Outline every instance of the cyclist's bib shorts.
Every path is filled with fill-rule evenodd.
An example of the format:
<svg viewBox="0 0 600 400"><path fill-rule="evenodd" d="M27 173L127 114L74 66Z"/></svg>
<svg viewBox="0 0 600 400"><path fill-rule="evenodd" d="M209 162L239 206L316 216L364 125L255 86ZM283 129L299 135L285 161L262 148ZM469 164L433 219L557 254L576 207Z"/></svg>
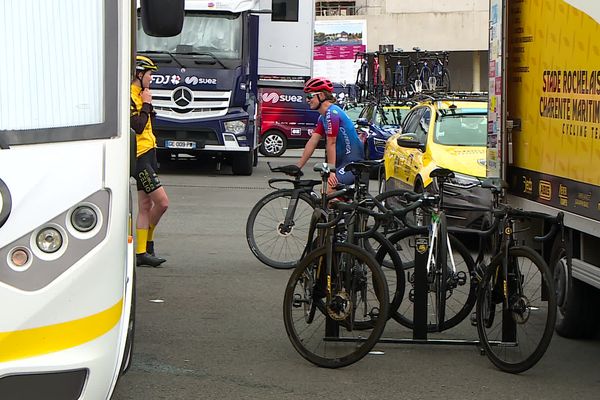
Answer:
<svg viewBox="0 0 600 400"><path fill-rule="evenodd" d="M137 189L149 194L162 186L157 174L156 171L158 167L156 155L156 149L152 149L137 158L136 163L136 170L135 177L137 184Z"/></svg>

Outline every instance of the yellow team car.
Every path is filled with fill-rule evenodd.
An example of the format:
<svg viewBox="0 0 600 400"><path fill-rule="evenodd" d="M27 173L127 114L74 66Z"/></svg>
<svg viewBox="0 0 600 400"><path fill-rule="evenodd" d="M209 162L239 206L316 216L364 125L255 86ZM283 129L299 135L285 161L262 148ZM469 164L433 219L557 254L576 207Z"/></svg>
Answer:
<svg viewBox="0 0 600 400"><path fill-rule="evenodd" d="M483 216L481 212L450 211L455 206L460 208L470 204L490 206L491 200L490 191L477 186L486 175L487 105L481 98L466 99L434 100L423 101L413 108L403 121L400 132L388 138L384 152L385 172L380 181L380 192L396 189L407 189L419 192L427 191L435 193L438 189L436 184L429 176L430 172L438 167L453 170L456 176L444 185L444 205L448 207L448 219L453 218L456 225L474 227L479 225Z"/></svg>

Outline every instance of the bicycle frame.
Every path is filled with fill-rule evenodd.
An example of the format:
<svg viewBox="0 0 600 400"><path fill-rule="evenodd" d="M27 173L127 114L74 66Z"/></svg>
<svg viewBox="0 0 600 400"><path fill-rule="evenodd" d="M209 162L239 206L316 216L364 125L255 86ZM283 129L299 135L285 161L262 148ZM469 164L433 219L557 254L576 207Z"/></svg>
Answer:
<svg viewBox="0 0 600 400"><path fill-rule="evenodd" d="M439 240L443 240L443 238L439 238L439 225L440 215L445 212L441 211L437 211L432 214L432 222L429 226L430 246L429 245L427 264L427 272L430 273L435 266L435 255L432 253L435 247L435 243ZM446 236L447 245L448 253L450 257L450 263L452 268L452 272L456 273L457 271L453 255L452 248L449 236Z"/></svg>

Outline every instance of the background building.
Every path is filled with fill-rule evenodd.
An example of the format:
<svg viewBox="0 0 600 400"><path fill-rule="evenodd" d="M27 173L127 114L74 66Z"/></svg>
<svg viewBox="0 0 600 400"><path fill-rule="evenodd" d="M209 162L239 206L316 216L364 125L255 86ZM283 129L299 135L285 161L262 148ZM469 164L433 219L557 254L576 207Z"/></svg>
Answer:
<svg viewBox="0 0 600 400"><path fill-rule="evenodd" d="M489 0L363 0L347 1L321 0L315 2L316 23L317 29L321 21L346 21L359 20L366 21L366 51L378 51L381 45L388 45L397 50L412 51L413 46L424 50L450 50L449 69L451 76L452 90L486 91L488 86L487 76Z"/></svg>

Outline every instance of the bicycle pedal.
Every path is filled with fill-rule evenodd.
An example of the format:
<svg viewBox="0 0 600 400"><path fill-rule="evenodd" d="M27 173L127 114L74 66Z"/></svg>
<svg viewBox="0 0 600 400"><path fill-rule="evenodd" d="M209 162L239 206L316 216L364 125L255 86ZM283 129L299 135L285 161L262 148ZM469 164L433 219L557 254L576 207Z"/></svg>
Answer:
<svg viewBox="0 0 600 400"><path fill-rule="evenodd" d="M473 312L470 316L470 321L471 325L476 327L477 325L476 317L476 313Z"/></svg>
<svg viewBox="0 0 600 400"><path fill-rule="evenodd" d="M294 301L293 299L292 305L294 308L298 308L302 307L302 302L303 304L302 298L300 294L295 294L294 297Z"/></svg>
<svg viewBox="0 0 600 400"><path fill-rule="evenodd" d="M455 279L457 283L457 284L461 286L466 284L467 280L467 277L465 272L463 271L459 271L459 272L455 274Z"/></svg>

